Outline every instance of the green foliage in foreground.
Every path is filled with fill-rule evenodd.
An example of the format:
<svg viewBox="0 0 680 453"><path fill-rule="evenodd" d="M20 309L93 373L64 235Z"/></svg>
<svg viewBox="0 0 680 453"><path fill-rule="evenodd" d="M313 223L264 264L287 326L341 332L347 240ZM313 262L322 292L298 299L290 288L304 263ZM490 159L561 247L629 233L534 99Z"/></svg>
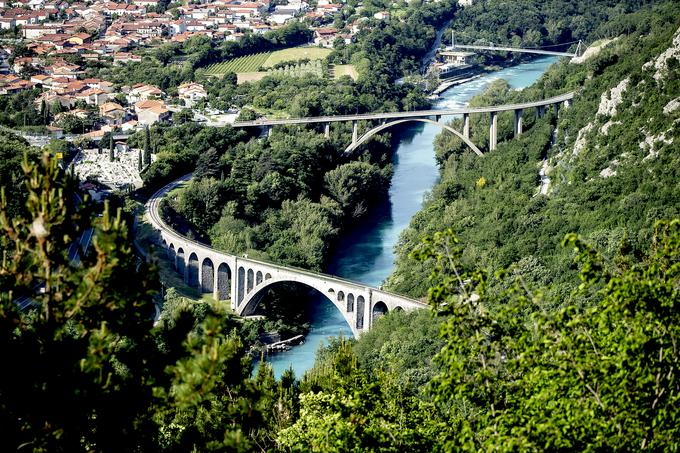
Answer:
<svg viewBox="0 0 680 453"><path fill-rule="evenodd" d="M252 366L235 331L235 322L216 306L199 318L188 305L169 307L155 328L152 324L155 269L137 260L120 214L112 216L107 207L95 223L89 205L74 206L74 181L62 174L55 161L45 154L41 165L23 162L27 214L11 215L4 197L0 209L1 247L4 251L0 269L0 345L9 366L0 376L0 422L3 427L2 445L9 450L27 448L36 451L162 451L251 450L256 442L264 445L276 410L271 410L279 395L270 369L265 366L255 379L250 378ZM80 264L70 260L67 251L86 229L94 228L91 253L82 253ZM35 308L24 314L14 300L21 295L33 299Z"/></svg>
<svg viewBox="0 0 680 453"><path fill-rule="evenodd" d="M461 265L463 248L450 230L427 238L412 255L420 260L434 261L436 271L428 299L436 315L441 318L440 331L443 345L434 358L438 370L423 396L395 380L404 373L384 371L396 360L388 354L383 359L388 365L357 360L364 343L379 345L375 335L360 339L355 347L343 342L324 352L301 385L300 419L279 433L278 444L288 451L421 451L612 450L631 449L676 450L679 446L680 387L677 365L680 355L676 342L680 331L680 220L656 223L652 248L644 258L630 253L624 248L614 257L604 257L576 235L567 235L562 245L574 251L581 281L572 289L592 302L584 309L571 306L558 310L545 310L553 304L541 289L529 290L521 277L501 272L494 277L506 282L506 291L500 295L487 293L488 273ZM404 329L421 315L409 314L388 321L392 328L396 322ZM384 328L378 336L388 340L390 332Z"/></svg>

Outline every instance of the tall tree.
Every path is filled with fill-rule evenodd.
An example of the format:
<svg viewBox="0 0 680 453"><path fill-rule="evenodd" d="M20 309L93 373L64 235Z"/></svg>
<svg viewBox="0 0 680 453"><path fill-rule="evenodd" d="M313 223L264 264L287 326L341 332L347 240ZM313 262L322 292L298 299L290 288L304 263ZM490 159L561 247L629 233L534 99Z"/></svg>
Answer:
<svg viewBox="0 0 680 453"><path fill-rule="evenodd" d="M146 166L147 166L151 164L151 150L150 131L148 126L146 126L145 129L144 156L143 154L144 164Z"/></svg>
<svg viewBox="0 0 680 453"><path fill-rule="evenodd" d="M109 159L112 163L113 162L115 158L114 151L114 146L115 148L113 135L112 133L110 137L109 148Z"/></svg>

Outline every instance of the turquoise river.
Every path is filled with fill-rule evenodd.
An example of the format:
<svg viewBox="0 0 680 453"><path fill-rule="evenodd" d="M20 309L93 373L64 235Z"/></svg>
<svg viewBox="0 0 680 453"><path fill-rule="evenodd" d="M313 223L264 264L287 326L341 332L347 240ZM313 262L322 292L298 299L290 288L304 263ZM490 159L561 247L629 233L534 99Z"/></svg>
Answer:
<svg viewBox="0 0 680 453"><path fill-rule="evenodd" d="M402 231L408 226L412 216L421 209L424 196L438 181L439 170L435 160L434 139L442 130L432 124L418 124L393 131L398 139L394 156L394 172L388 199L361 222L363 226L349 232L339 245L328 269L328 273L376 287L387 278L394 268L394 248ZM287 369L292 367L298 379L313 366L316 351L331 338L352 335L351 330L340 313L331 302L320 296L308 307L311 324L311 329L303 344L294 347L287 351L270 355L266 360L272 365L277 378ZM530 85L540 77L552 63L556 62L556 57L548 57L500 70L450 89L443 93L432 108L441 109L465 106L472 97L482 92L488 84L497 79L506 79L514 89L521 89Z"/></svg>

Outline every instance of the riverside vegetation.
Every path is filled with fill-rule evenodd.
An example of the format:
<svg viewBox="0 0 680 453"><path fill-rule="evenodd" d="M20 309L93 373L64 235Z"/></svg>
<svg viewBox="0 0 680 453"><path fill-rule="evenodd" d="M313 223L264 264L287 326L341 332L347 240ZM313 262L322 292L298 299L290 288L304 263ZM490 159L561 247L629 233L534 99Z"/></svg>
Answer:
<svg viewBox="0 0 680 453"><path fill-rule="evenodd" d="M218 303L193 304L170 293L157 326L150 325L154 302L159 302L155 265L136 259L124 220L107 208L101 218L92 216L88 202L77 209L73 202L74 183L47 155L42 159L21 140L8 135L0 150L10 158L1 163L4 192L0 209L0 345L13 366L0 377L0 411L5 445L41 451L185 451L190 450L377 451L678 449L678 373L680 220L654 221L679 217L677 165L678 73L678 49L679 7L673 2L660 2L605 25L618 39L581 64L558 64L533 87L517 94L497 83L477 103L534 98L578 88L579 95L571 108L535 121L527 111L525 136L505 143L511 134L510 119L501 117L499 149L479 159L445 135L437 140L443 178L401 239L398 268L387 284L413 296L427 296L432 312L390 313L357 342L340 340L320 352L315 367L298 381L288 372L277 382L266 365L254 377L244 343L250 333ZM201 181L229 182L234 166L258 163L266 151L277 153L276 143L247 142L230 129L216 131L189 124L152 133L159 153L170 150L157 166L168 165L168 173L156 172L159 183L173 176L172 159L205 156L197 171L210 170ZM93 249L78 266L67 259L68 246L88 227L94 227ZM299 191L316 183L319 201L333 193L324 172L293 177ZM538 195L539 168L545 158L551 168L548 195ZM23 293L36 299L36 309L22 314L11 300ZM242 216L259 205L255 196L240 203ZM473 129L473 140L484 146L483 122ZM312 147L310 135L287 143ZM278 152L277 162L289 164L287 154ZM212 146L229 146L229 151L208 152ZM369 153L365 165L381 162ZM283 215L285 201L270 216ZM35 281L43 282L44 291L35 291ZM182 145L204 146L199 152ZM25 163L16 155L26 149Z"/></svg>

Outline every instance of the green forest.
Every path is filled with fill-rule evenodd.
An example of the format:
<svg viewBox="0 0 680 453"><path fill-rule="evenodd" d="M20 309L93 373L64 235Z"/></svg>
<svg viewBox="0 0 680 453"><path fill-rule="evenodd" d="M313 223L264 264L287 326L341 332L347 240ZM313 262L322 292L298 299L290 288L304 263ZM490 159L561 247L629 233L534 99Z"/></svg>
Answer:
<svg viewBox="0 0 680 453"><path fill-rule="evenodd" d="M279 380L265 363L254 372L250 350L262 326L236 317L223 302L191 301L160 282L161 261L142 258L133 239L132 218L115 199L99 207L77 195L77 181L52 158L3 130L0 146L0 346L7 364L0 376L0 443L7 451L271 451L310 452L679 450L680 384L678 378L680 319L680 167L678 151L680 111L680 5L673 1L568 3L549 0L517 4L529 22L502 29L481 13L476 27L510 37L514 29L548 31L561 10L565 21L545 43L598 39L599 50L577 62L557 62L531 87L516 92L500 80L470 102L474 106L526 101L575 90L574 103L538 118L533 111L524 111L524 134L513 140L511 113L499 117L499 146L488 151L488 118L474 120L470 137L486 154L478 157L453 136L441 134L435 142L441 177L398 242L396 270L384 284L390 290L427 301L431 310L388 313L358 339L338 339L318 351L314 367L301 377L287 371ZM131 146L152 149L157 158L143 173L145 186L138 200L181 175L194 171L192 183L168 197L162 212L177 230L227 251L323 271L334 243L388 190L392 171L390 136L375 139L352 157L341 153L351 134L350 126L334 125L329 138L316 128L278 127L266 138L229 128L212 128L181 120L172 126L156 126L129 139ZM331 58L369 61L357 81L270 77L239 88L230 80L210 87L211 96L235 99L255 109L275 109L302 115L406 109L427 103L418 87L393 84L399 76L414 70L434 31L456 12L454 21L470 21L469 13L501 3L489 0L460 11L445 2L411 6L413 14L365 33L346 56L340 48ZM71 244L92 228L92 249L77 262L69 258ZM33 298L33 309L23 311L15 302L19 297ZM284 305L285 292L268 303Z"/></svg>

